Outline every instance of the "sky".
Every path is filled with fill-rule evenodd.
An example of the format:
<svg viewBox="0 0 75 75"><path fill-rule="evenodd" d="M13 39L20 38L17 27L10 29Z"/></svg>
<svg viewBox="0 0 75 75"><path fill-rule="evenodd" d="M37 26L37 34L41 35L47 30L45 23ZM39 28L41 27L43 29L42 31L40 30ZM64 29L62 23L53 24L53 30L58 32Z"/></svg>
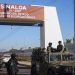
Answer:
<svg viewBox="0 0 75 75"><path fill-rule="evenodd" d="M31 47L36 47L40 46L40 27L34 26L26 27L28 26L2 26L1 24L0 29L0 50L3 49L7 49L7 50L12 48L16 48L18 49L22 47L24 48ZM0 0L0 3L13 4L29 5L41 5L50 6L54 6L56 7L58 16L61 29L62 35L65 42L65 39L68 39L73 38L74 34L74 14L73 7L74 9L73 4L74 0Z"/></svg>

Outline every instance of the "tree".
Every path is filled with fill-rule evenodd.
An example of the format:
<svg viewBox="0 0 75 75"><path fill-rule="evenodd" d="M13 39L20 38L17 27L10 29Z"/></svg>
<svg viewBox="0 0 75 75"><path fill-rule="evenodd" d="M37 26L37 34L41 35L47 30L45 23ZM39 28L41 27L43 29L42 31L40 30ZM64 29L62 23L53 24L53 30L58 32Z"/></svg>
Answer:
<svg viewBox="0 0 75 75"><path fill-rule="evenodd" d="M66 39L66 43L71 43L71 40L73 39Z"/></svg>

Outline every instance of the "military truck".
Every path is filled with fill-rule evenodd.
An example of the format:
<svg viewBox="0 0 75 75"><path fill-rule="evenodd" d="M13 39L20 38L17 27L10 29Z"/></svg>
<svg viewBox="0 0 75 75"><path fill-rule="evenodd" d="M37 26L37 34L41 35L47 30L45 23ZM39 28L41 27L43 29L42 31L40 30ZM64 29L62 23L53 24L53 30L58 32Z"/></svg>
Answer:
<svg viewBox="0 0 75 75"><path fill-rule="evenodd" d="M74 53L69 52L67 49L65 49L60 52L47 52L47 51L44 47L43 49L41 48L35 48L37 49L33 49L32 56L32 64L31 71L31 75L75 75L75 58Z"/></svg>

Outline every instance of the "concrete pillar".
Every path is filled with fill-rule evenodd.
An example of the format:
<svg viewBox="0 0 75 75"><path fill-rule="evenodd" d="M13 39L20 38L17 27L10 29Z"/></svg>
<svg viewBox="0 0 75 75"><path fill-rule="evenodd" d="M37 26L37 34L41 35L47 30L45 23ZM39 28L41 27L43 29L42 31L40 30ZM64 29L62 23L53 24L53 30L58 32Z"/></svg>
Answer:
<svg viewBox="0 0 75 75"><path fill-rule="evenodd" d="M62 36L59 22L57 12L55 7L53 7L45 6L44 9L44 22L42 27L40 27L40 41L41 47L45 47L46 48L47 47L49 42L52 42L53 43L53 47L56 48L58 44L58 42L60 39L63 43L63 39Z"/></svg>

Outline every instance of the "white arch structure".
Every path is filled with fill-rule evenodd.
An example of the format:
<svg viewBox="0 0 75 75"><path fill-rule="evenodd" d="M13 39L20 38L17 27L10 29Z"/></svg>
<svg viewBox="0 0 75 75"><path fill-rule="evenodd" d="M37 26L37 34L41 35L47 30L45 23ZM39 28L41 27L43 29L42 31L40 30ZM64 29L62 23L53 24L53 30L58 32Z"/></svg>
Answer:
<svg viewBox="0 0 75 75"><path fill-rule="evenodd" d="M2 25L6 24L4 25L8 24L23 25L25 26L26 24L29 25L35 24L38 23L43 25L41 26L40 27L40 45L43 49L44 47L46 48L49 42L52 42L53 43L53 47L55 47L56 49L59 40L61 40L63 43L63 39L62 36L59 22L57 13L56 8L57 7L47 6L43 6L29 5L21 5L7 4L0 4L0 24L4 24Z"/></svg>

